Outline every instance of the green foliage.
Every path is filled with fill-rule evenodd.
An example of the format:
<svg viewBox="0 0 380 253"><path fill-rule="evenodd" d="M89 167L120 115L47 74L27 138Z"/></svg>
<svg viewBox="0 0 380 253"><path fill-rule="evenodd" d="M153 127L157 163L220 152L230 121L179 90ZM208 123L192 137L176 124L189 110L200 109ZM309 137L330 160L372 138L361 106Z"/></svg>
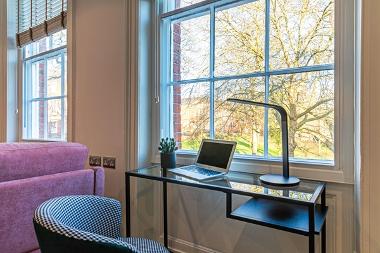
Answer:
<svg viewBox="0 0 380 253"><path fill-rule="evenodd" d="M173 138L165 137L167 138L161 138L160 144L158 149L161 153L165 153L165 154L174 152L175 151L178 149L176 145L175 139Z"/></svg>

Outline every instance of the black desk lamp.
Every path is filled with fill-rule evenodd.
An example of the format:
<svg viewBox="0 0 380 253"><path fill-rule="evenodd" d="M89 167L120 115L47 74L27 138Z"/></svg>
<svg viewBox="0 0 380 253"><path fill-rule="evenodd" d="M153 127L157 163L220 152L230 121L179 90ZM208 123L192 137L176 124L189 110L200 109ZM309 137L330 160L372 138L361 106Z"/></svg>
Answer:
<svg viewBox="0 0 380 253"><path fill-rule="evenodd" d="M232 98L228 98L227 101L236 103L252 105L264 107L274 109L280 113L281 119L282 142L283 170L283 175L275 174L267 174L260 177L260 181L264 183L269 185L280 186L294 186L299 184L300 180L296 177L289 177L289 164L288 141L288 131L287 118L287 114L286 110L282 107L278 105L271 104L239 99Z"/></svg>

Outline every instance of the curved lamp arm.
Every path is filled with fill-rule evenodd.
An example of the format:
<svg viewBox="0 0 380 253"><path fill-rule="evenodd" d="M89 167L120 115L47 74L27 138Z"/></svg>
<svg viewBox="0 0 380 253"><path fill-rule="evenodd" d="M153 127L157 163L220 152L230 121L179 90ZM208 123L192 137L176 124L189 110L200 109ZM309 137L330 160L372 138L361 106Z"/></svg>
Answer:
<svg viewBox="0 0 380 253"><path fill-rule="evenodd" d="M288 131L287 118L287 114L286 110L282 107L278 105L271 104L240 99L232 98L228 98L227 101L236 103L252 105L268 108L270 108L275 110L280 113L281 118L281 122L282 142L282 149L283 171L283 175L285 178L289 178L289 161L288 140Z"/></svg>

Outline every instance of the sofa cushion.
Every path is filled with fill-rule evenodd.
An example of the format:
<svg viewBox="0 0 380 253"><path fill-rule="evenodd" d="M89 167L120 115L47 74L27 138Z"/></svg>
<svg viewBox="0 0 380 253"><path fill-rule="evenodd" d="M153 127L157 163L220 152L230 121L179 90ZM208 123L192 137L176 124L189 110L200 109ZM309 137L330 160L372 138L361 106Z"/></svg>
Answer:
<svg viewBox="0 0 380 253"><path fill-rule="evenodd" d="M39 176L78 170L83 169L88 155L88 150L86 146L76 143L4 143L0 145L0 182L34 177Z"/></svg>

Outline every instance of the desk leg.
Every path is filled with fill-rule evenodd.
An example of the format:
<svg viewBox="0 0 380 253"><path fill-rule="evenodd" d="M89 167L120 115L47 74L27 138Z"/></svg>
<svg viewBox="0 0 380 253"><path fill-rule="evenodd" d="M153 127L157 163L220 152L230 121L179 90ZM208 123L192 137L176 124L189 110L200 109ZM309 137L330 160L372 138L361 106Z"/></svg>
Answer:
<svg viewBox="0 0 380 253"><path fill-rule="evenodd" d="M321 251L322 253L326 253L326 220L323 225L321 233L322 233L322 239L321 237L322 245L321 247L322 247Z"/></svg>
<svg viewBox="0 0 380 253"><path fill-rule="evenodd" d="M315 207L314 205L310 205L309 208L309 236L308 234L309 240L309 253L315 253L315 216Z"/></svg>
<svg viewBox="0 0 380 253"><path fill-rule="evenodd" d="M326 253L326 220L325 220L323 225L321 233L322 233L321 236L322 246L321 244L322 249L322 253ZM321 202L322 207L325 207L326 205L326 188L324 188L324 189L321 196L322 197Z"/></svg>
<svg viewBox="0 0 380 253"><path fill-rule="evenodd" d="M231 217L232 207L232 194L230 193L226 193L226 217L229 218Z"/></svg>
<svg viewBox="0 0 380 253"><path fill-rule="evenodd" d="M168 248L168 226L167 209L167 182L163 182L163 207L164 225L164 246Z"/></svg>
<svg viewBox="0 0 380 253"><path fill-rule="evenodd" d="M126 184L125 182L126 190L126 236L129 237L131 236L131 209L130 192L130 176L126 174L126 179L125 177Z"/></svg>

